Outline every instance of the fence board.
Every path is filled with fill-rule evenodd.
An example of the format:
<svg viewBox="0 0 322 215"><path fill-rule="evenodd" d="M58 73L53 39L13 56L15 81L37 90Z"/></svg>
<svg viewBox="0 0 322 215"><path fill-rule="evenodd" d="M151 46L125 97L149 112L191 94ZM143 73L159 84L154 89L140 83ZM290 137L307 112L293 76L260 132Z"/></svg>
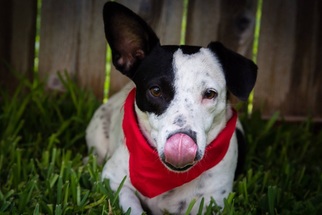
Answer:
<svg viewBox="0 0 322 215"><path fill-rule="evenodd" d="M39 74L45 81L48 77L48 88L52 89L63 90L63 87L56 74L58 71L63 72L67 70L74 79L76 70L76 57L78 48L77 45L77 38L80 16L80 1L48 0L42 2L41 21L40 41L39 60Z"/></svg>
<svg viewBox="0 0 322 215"><path fill-rule="evenodd" d="M283 1L276 0L272 1L264 1L263 8L261 29L259 45L258 62L260 70L258 77L258 81L255 90L255 108L262 109L264 116L269 117L276 111L280 111L283 116L291 121L305 117L309 114L316 119L322 119L322 87L321 83L322 79L321 69L322 43L322 30L321 25L322 17L320 12L322 11L322 2L318 0L300 1L287 0Z"/></svg>
<svg viewBox="0 0 322 215"><path fill-rule="evenodd" d="M35 32L37 7L37 0L25 1L14 0L12 1L4 1L0 1L1 6L0 11L0 84L8 89L8 90L13 91L18 84L16 78L9 72L12 70L20 75L24 75L30 79L32 78L33 71L34 51Z"/></svg>
<svg viewBox="0 0 322 215"><path fill-rule="evenodd" d="M183 1L163 0L164 1L152 0L119 0L118 2L128 7L132 10L140 15L143 19L147 21L156 32L159 37L162 44L180 44L180 39L181 25L183 13ZM121 89L129 80L129 79L122 75L117 71L113 68L111 72L110 81L110 88L109 95L112 95Z"/></svg>
<svg viewBox="0 0 322 215"><path fill-rule="evenodd" d="M189 0L188 12L186 34L186 44L191 45L196 45L207 46L210 41L214 41L218 40L218 33L217 35L220 19L220 0L205 0L200 3L200 0Z"/></svg>
<svg viewBox="0 0 322 215"><path fill-rule="evenodd" d="M221 19L219 24L218 35L218 40L222 42L227 45L227 47L249 58L252 58L252 51L254 35L255 23L256 14L257 6L257 0L222 0L221 5Z"/></svg>
<svg viewBox="0 0 322 215"><path fill-rule="evenodd" d="M253 38L257 0L242 0L238 1L234 0L207 0L200 2L200 0L189 0L189 6L186 37L186 44L207 46L209 42L218 40L225 44L229 48L249 57L251 57L251 50Z"/></svg>
<svg viewBox="0 0 322 215"><path fill-rule="evenodd" d="M162 6L161 16L158 21L156 25L152 25L154 28L157 34L160 38L161 44L168 45L176 45L180 43L181 31L182 20L183 14L183 1L163 0L163 4L160 8L156 8L156 10L159 10Z"/></svg>
<svg viewBox="0 0 322 215"><path fill-rule="evenodd" d="M44 79L48 79L47 85L49 89L63 90L63 87L57 76L57 71L63 72L67 71L73 80L77 80L85 87L92 89L98 98L102 98L105 78L105 66L106 48L103 31L102 17L101 13L102 9L103 1L99 0L91 1L82 0L78 1L68 0L48 0L43 2L42 9L42 15L41 30L40 34L41 40L39 55L39 74Z"/></svg>
<svg viewBox="0 0 322 215"><path fill-rule="evenodd" d="M82 19L81 17L80 34L80 38L78 58L78 72L77 76L79 84L87 89L92 89L95 95L99 98L103 98L104 90L104 86L106 74L105 70L106 60L106 51L107 47L104 32L102 13L102 9L104 4L107 0L96 0L94 1L82 0L81 11Z"/></svg>

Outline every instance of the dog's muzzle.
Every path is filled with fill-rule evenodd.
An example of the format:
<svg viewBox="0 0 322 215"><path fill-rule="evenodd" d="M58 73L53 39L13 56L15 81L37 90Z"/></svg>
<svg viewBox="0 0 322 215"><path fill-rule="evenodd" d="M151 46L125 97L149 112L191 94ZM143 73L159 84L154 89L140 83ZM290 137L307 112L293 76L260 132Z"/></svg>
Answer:
<svg viewBox="0 0 322 215"><path fill-rule="evenodd" d="M175 171L184 171L188 169L196 163L197 159L197 155L198 147L194 139L190 136L184 133L178 133L174 134L168 138L165 144L163 161L169 168Z"/></svg>

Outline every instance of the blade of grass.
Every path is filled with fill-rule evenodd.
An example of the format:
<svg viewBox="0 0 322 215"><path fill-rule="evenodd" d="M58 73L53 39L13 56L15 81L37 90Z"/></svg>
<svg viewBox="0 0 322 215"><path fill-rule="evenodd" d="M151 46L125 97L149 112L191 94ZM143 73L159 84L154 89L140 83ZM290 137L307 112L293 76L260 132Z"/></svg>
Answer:
<svg viewBox="0 0 322 215"><path fill-rule="evenodd" d="M37 203L33 212L33 215L39 215L40 214L39 207L39 203Z"/></svg>
<svg viewBox="0 0 322 215"><path fill-rule="evenodd" d="M120 192L124 184L127 177L126 175L121 182L117 190L116 189L115 195L112 201L112 206L115 206L117 200Z"/></svg>
<svg viewBox="0 0 322 215"><path fill-rule="evenodd" d="M198 213L196 214L201 215L203 214L204 202L204 198L202 198L199 206Z"/></svg>
<svg viewBox="0 0 322 215"><path fill-rule="evenodd" d="M193 207L195 204L197 200L196 199L192 199L192 201L190 202L188 207L185 213L185 215L189 215L191 212L193 208Z"/></svg>
<svg viewBox="0 0 322 215"><path fill-rule="evenodd" d="M276 187L270 186L268 188L268 201L269 213L270 215L274 215L275 213L275 208L276 197L277 193L276 195L277 190L276 192Z"/></svg>

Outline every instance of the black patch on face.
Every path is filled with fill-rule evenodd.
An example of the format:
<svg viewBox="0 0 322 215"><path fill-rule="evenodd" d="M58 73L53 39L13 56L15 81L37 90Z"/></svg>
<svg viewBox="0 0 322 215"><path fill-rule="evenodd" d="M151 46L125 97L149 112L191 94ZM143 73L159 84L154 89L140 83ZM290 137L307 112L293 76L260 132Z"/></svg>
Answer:
<svg viewBox="0 0 322 215"><path fill-rule="evenodd" d="M173 86L174 74L172 65L173 59L173 54L174 50L166 50L160 46L156 46L152 51L150 55L148 55L140 65L134 75L133 80L136 85L137 91L136 96L136 100L137 104L141 111L154 113L158 115L162 114L169 105L174 96L175 91ZM160 88L161 92L161 96L155 98L150 92L151 87L156 87Z"/></svg>
<svg viewBox="0 0 322 215"><path fill-rule="evenodd" d="M136 101L138 106L141 111L153 113L157 115L161 115L167 108L173 99L175 94L174 83L173 56L174 52L181 48L184 54L191 54L195 53L199 51L200 47L188 46L156 46L151 52L148 56L147 55L139 66L132 79L136 85L137 90L136 97ZM151 87L159 87L161 91L161 96L157 97L153 96L150 92Z"/></svg>

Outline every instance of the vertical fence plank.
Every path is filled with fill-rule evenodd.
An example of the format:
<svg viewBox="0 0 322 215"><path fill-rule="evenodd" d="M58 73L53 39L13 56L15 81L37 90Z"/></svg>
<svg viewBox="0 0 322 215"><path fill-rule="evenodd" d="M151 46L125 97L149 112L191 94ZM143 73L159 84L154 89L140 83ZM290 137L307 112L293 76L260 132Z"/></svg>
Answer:
<svg viewBox="0 0 322 215"><path fill-rule="evenodd" d="M59 70L61 72L68 71L71 77L75 79L76 67L76 59L78 48L77 46L78 42L78 34L80 19L80 1L62 0L47 0L42 2L41 19L40 39L39 62L39 74L42 79L47 81L47 87L51 89L62 90L64 89L56 74Z"/></svg>
<svg viewBox="0 0 322 215"><path fill-rule="evenodd" d="M204 0L201 4L200 0L189 0L188 13L187 21L186 38L186 44L191 45L196 45L207 46L210 41L214 41L218 40L218 28L221 14L220 9L220 0Z"/></svg>
<svg viewBox="0 0 322 215"><path fill-rule="evenodd" d="M1 6L0 9L0 78L0 84L10 91L14 90L18 83L12 72L14 72L18 75L23 75L32 80L33 68L34 48L37 5L37 0L25 1L14 0L12 1L0 1Z"/></svg>
<svg viewBox="0 0 322 215"><path fill-rule="evenodd" d="M162 44L179 44L180 42L181 25L183 13L183 0L178 1L168 0L159 1L155 0L152 1L148 0L119 0L118 2L128 7L143 18L155 31L159 37ZM111 71L110 82L110 86L109 97L115 93L121 89L129 80L128 78L121 74L113 68Z"/></svg>
<svg viewBox="0 0 322 215"><path fill-rule="evenodd" d="M162 8L160 16L157 23L153 25L152 25L160 39L161 44L166 45L178 45L180 42L181 33L181 29L183 13L183 0L176 1L170 0L163 0L163 5L160 5L160 8L155 8L159 11L161 7Z"/></svg>
<svg viewBox="0 0 322 215"><path fill-rule="evenodd" d="M273 0L275 1L264 1L263 7L258 59L259 70L258 81L255 90L254 104L256 109L261 109L265 117L270 117L275 111L280 111L282 116L290 120L302 119L309 115L321 120L322 118L322 105L321 101L322 95L321 53L322 35L321 20L322 2L318 0L300 1L284 0L286 1Z"/></svg>
<svg viewBox="0 0 322 215"><path fill-rule="evenodd" d="M104 34L103 16L102 15L103 6L106 0L82 0L81 11L81 18L79 51L78 55L77 68L78 73L77 76L79 84L87 89L92 89L95 95L99 98L103 98L104 94L105 73L106 55L106 49L107 47Z"/></svg>
<svg viewBox="0 0 322 215"><path fill-rule="evenodd" d="M187 44L199 45L206 46L211 41L219 40L227 47L251 58L251 51L255 23L255 19L257 0L242 0L238 1L234 0L206 0L201 2L197 0L190 0L189 5L186 40Z"/></svg>
<svg viewBox="0 0 322 215"><path fill-rule="evenodd" d="M57 73L58 71L62 72L67 71L72 79L76 80L85 87L92 89L98 98L102 98L105 76L105 65L106 47L103 34L102 13L102 8L103 2L99 0L95 1L51 0L45 0L42 6L42 17L40 38L39 65L39 74L44 80L48 79L47 84L49 89L63 90L63 87L58 78Z"/></svg>
<svg viewBox="0 0 322 215"><path fill-rule="evenodd" d="M273 1L268 2L264 0L263 4L261 24L261 29L259 41L258 59L259 71L255 91L254 100L255 108L262 109L264 115L271 114L280 109L280 104L286 100L286 96L290 82L291 73L292 57L295 47L294 48L295 43L294 38L295 27L296 5L293 0L277 1Z"/></svg>
<svg viewBox="0 0 322 215"><path fill-rule="evenodd" d="M221 13L219 26L218 33L218 40L222 42L229 48L247 57L252 58L252 51L254 35L255 23L257 4L257 0L221 0Z"/></svg>

